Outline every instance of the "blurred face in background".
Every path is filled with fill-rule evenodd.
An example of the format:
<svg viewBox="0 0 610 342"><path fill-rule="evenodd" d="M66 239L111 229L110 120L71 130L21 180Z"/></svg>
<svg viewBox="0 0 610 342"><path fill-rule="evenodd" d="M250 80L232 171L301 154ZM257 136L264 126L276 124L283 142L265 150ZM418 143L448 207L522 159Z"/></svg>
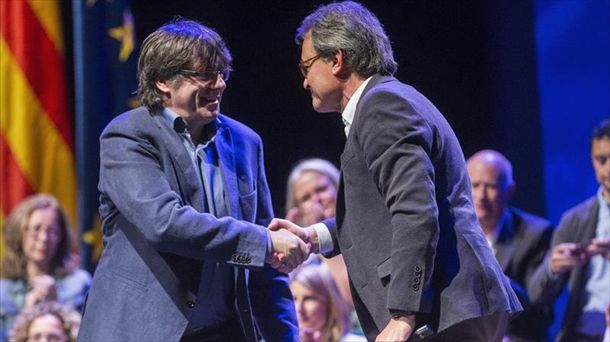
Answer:
<svg viewBox="0 0 610 342"><path fill-rule="evenodd" d="M52 208L41 208L33 211L29 219L28 225L24 234L22 242L25 256L28 261L36 264L49 266L57 251L62 236L62 232L58 222L58 215L56 209Z"/></svg>
<svg viewBox="0 0 610 342"><path fill-rule="evenodd" d="M600 139L593 139L591 149L591 155L593 166L598 183L603 187L604 197L610 201L610 138L604 138Z"/></svg>
<svg viewBox="0 0 610 342"><path fill-rule="evenodd" d="M61 322L59 318L51 314L46 314L36 318L32 321L28 330L28 341L39 342L63 342L68 340Z"/></svg>
<svg viewBox="0 0 610 342"><path fill-rule="evenodd" d="M472 194L474 204L477 217L483 226L494 225L499 220L505 209L511 196L512 188L508 186L506 178L496 163L492 163L479 159L469 161L467 168L469 176L471 180Z"/></svg>
<svg viewBox="0 0 610 342"><path fill-rule="evenodd" d="M336 198L337 190L332 181L326 176L321 173L314 171L304 171L298 179L294 183L294 194L297 207L304 217L309 213L317 213L316 215L318 220L334 217L335 215Z"/></svg>
<svg viewBox="0 0 610 342"><path fill-rule="evenodd" d="M328 314L327 305L328 305L327 301L308 287L297 281L292 281L290 287L293 295L300 329L315 331L321 331L324 327L326 323Z"/></svg>

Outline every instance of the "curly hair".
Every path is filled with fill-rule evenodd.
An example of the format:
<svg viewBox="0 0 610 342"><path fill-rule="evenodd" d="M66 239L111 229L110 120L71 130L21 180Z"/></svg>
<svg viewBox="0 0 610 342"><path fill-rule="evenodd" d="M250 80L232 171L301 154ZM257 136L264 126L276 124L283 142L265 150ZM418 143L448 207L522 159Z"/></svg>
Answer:
<svg viewBox="0 0 610 342"><path fill-rule="evenodd" d="M6 221L3 231L4 235L5 249L4 258L0 272L0 277L8 279L27 279L26 268L27 260L23 246L23 238L26 233L31 215L35 210L51 208L55 210L57 214L58 225L61 232L61 236L57 250L51 263L51 275L60 276L64 276L70 273L74 266L69 257L71 250L74 246L72 233L65 212L55 197L48 194L38 194L27 197L11 212Z"/></svg>
<svg viewBox="0 0 610 342"><path fill-rule="evenodd" d="M14 325L9 335L9 341L14 342L26 342L30 340L29 331L32 324L37 318L48 315L56 317L61 323L67 342L76 342L81 320L80 314L75 310L65 305L55 302L43 302L31 307L23 310L17 317Z"/></svg>

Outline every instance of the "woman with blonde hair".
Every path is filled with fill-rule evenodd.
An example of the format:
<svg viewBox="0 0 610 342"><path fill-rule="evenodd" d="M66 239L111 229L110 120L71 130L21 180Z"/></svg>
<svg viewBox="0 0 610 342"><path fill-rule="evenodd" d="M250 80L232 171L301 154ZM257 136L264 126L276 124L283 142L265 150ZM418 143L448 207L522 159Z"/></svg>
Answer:
<svg viewBox="0 0 610 342"><path fill-rule="evenodd" d="M89 273L76 267L75 259L72 253L74 245L71 231L64 210L53 196L46 194L37 194L27 198L18 205L7 218L4 228L4 257L0 270L0 341L5 340L7 331L11 328L16 316L24 309L45 301L58 301L79 310L82 306L91 281Z"/></svg>
<svg viewBox="0 0 610 342"><path fill-rule="evenodd" d="M341 297L337 286L326 265L322 264L311 264L298 269L292 274L290 287L294 298L299 326L301 342L330 342L353 341L365 341L365 337L350 334L350 307Z"/></svg>

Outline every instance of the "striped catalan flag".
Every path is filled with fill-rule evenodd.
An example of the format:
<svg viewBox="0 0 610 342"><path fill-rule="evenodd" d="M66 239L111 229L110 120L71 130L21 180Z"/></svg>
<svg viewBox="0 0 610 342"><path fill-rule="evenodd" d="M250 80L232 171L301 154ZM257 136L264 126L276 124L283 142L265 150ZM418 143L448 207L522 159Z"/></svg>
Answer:
<svg viewBox="0 0 610 342"><path fill-rule="evenodd" d="M0 226L4 225L5 218L20 201L30 194L41 192L53 194L64 207L73 225L76 221L76 185L73 128L65 71L64 44L59 0L0 0L0 25L1 29L0 46L0 158L1 165L0 178Z"/></svg>

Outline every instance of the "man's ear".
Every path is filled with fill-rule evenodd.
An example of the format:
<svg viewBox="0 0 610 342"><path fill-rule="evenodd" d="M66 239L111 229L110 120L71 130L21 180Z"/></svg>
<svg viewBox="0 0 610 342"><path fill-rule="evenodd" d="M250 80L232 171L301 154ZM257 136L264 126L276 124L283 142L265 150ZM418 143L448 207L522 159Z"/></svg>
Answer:
<svg viewBox="0 0 610 342"><path fill-rule="evenodd" d="M345 57L344 53L340 50L337 50L331 58L332 68L332 74L338 77L349 73L349 71L345 63Z"/></svg>
<svg viewBox="0 0 610 342"><path fill-rule="evenodd" d="M166 81L157 81L156 80L155 85L161 92L165 94L169 94L170 92L170 87L168 86Z"/></svg>

